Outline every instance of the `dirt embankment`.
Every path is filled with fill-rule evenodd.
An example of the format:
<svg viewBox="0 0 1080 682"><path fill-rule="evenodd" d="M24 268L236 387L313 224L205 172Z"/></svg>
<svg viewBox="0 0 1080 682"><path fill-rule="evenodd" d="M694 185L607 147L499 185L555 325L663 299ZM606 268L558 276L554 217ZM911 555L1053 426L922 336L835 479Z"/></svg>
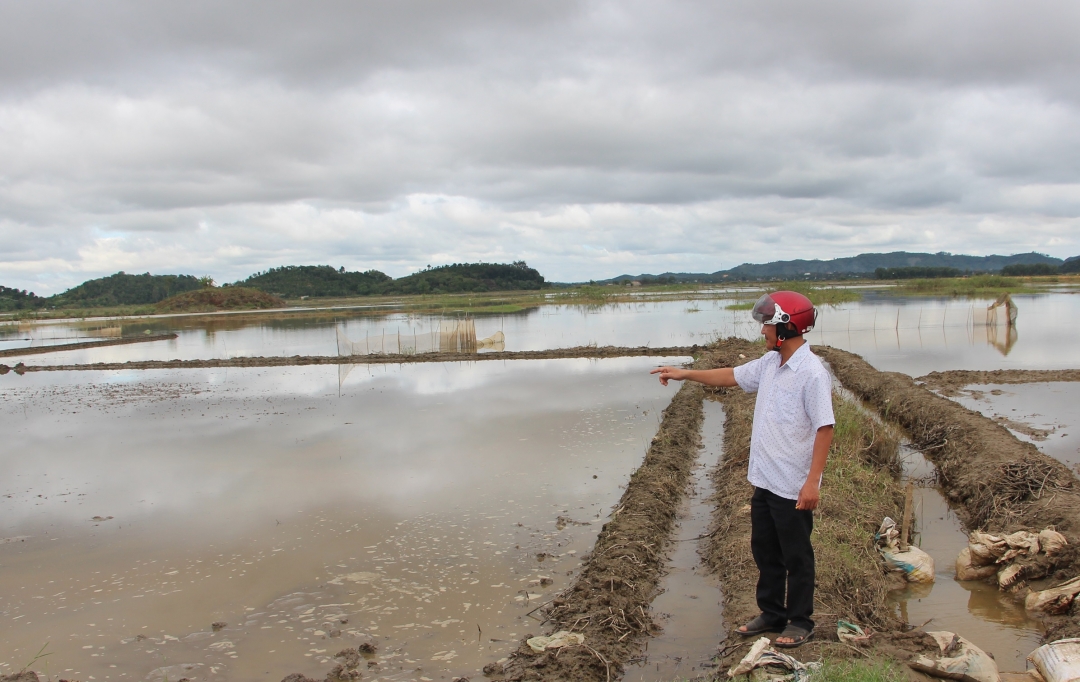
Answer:
<svg viewBox="0 0 1080 682"><path fill-rule="evenodd" d="M6 349L0 351L0 357L17 357L55 352L140 343L176 339L178 335L174 333L167 333L123 338L42 346Z"/></svg>
<svg viewBox="0 0 1080 682"><path fill-rule="evenodd" d="M921 634L906 635L886 602L886 594L895 584L883 570L881 560L873 546L873 534L886 514L898 519L903 503L901 488L895 474L897 470L898 434L876 422L853 405L836 399L837 427L822 487L822 497L815 519L814 541L816 558L815 640L794 652L802 660L817 660L822 657L845 658L855 653L836 640L836 620L841 618L869 626L883 635L876 640L881 652L903 657L905 651L922 651ZM720 670L738 661L756 638L741 638L734 629L758 614L754 593L758 574L750 550L749 501L753 491L746 477L756 395L733 388L710 390L725 406L724 455L713 475L715 507L711 535L702 552L706 565L720 578L725 601L724 614L730 632L727 640L721 643ZM761 356L762 346L732 339L717 345L709 360L717 366L735 366Z"/></svg>
<svg viewBox="0 0 1080 682"><path fill-rule="evenodd" d="M242 357L196 360L139 361L58 365L25 365L20 363L14 367L0 365L0 375L12 370L18 373L42 371L53 371L210 368L239 367L268 367L314 365L367 364L404 364L438 362L474 362L478 361L634 357L647 356L666 357L691 356L702 350L698 345L673 347L641 347L587 346L539 351L509 351L474 353L439 353L338 356Z"/></svg>
<svg viewBox="0 0 1080 682"><path fill-rule="evenodd" d="M641 467L635 472L610 520L604 526L574 585L542 611L547 620L545 631L569 630L585 635L584 645L536 654L523 642L504 665L493 664L484 670L492 677L519 680L546 680L605 681L619 677L626 661L641 649L655 626L648 610L665 567L666 552L675 524L677 511L689 483L692 466L699 452L703 391L699 384L683 384L666 410Z"/></svg>
<svg viewBox="0 0 1080 682"><path fill-rule="evenodd" d="M944 395L959 395L959 390L969 385L1014 384L1052 382L1067 382L1080 381L1080 369L1070 369L1066 370L1003 370L981 371L964 370L934 371L915 380L922 382L929 388L939 391Z"/></svg>
<svg viewBox="0 0 1080 682"><path fill-rule="evenodd" d="M937 467L940 482L948 498L962 515L967 527L1006 533L1021 528L1040 529L1052 525L1075 541L1080 533L1080 482L1064 464L1039 452L1033 444L1021 442L999 424L919 385L906 375L878 371L856 355L838 349L823 347L817 351L827 359L843 384L889 419L895 421L908 432L913 442Z"/></svg>

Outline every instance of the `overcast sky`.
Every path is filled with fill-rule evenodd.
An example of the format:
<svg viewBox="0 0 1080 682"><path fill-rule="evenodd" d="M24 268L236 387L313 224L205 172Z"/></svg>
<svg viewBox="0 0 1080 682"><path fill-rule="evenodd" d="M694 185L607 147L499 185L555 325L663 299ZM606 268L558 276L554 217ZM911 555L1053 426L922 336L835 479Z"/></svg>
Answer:
<svg viewBox="0 0 1080 682"><path fill-rule="evenodd" d="M0 284L52 294L92 277L125 272L209 274L222 283L283 264L328 264L403 276L431 263L525 260L552 280L568 281L662 271L710 272L742 263L899 250L984 254L1038 251L1062 258L1080 254L1080 2L962 0L884 3L815 1L423 2L196 2L0 0Z"/></svg>

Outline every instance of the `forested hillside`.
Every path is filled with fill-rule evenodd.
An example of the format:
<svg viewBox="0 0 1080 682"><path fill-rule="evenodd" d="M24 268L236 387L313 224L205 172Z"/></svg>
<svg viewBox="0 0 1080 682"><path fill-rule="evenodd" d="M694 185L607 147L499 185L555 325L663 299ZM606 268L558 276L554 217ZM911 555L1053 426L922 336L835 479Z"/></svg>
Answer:
<svg viewBox="0 0 1080 682"><path fill-rule="evenodd" d="M46 302L46 298L36 296L33 292L0 286L0 312L37 309L45 306Z"/></svg>
<svg viewBox="0 0 1080 682"><path fill-rule="evenodd" d="M142 305L155 303L177 294L201 288L200 279L190 275L153 275L146 273L139 275L126 274L122 271L110 276L91 280L48 299L48 306L53 307L103 307L123 305Z"/></svg>
<svg viewBox="0 0 1080 682"><path fill-rule="evenodd" d="M377 270L371 270L364 272L348 272L343 268L335 269L327 264L317 266L284 266L257 273L235 284L237 286L252 287L268 293L287 298L298 298L302 296L323 297L338 297L375 294L381 292L380 287L392 281L389 276Z"/></svg>
<svg viewBox="0 0 1080 682"><path fill-rule="evenodd" d="M377 294L432 294L486 291L539 289L546 285L543 276L524 262L519 261L512 264L455 264L427 269L395 280L379 271L351 272L329 266L284 266L257 273L235 285L250 287L287 298L370 295Z"/></svg>
<svg viewBox="0 0 1080 682"><path fill-rule="evenodd" d="M536 270L530 267L522 260L509 265L484 263L470 264L455 264L427 269L396 280L386 286L383 293L404 294L448 293L511 290L533 290L543 288L546 284L544 277Z"/></svg>

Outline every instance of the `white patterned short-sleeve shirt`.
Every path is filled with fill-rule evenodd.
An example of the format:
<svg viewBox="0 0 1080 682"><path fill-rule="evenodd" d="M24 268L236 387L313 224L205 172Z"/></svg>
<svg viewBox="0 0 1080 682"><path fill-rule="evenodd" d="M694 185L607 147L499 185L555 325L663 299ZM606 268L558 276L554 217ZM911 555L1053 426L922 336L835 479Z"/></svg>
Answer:
<svg viewBox="0 0 1080 682"><path fill-rule="evenodd" d="M796 500L810 470L814 442L818 428L836 423L832 407L832 381L829 372L810 350L809 344L805 343L797 349L782 367L779 352L768 352L763 357L734 368L735 381L747 392L757 392L747 480L756 487L764 488L783 498Z"/></svg>

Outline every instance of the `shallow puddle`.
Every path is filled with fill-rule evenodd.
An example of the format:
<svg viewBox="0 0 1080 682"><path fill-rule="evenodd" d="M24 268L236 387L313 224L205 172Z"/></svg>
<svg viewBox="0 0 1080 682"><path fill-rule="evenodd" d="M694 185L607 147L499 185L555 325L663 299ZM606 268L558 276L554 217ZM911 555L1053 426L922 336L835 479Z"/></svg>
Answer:
<svg viewBox="0 0 1080 682"><path fill-rule="evenodd" d="M955 579L955 561L958 554L968 544L967 534L940 492L935 487L920 487L916 484L914 509L918 532L914 542L934 558L936 578L934 585L912 585L902 592L893 593L892 598L899 608L901 617L911 624L929 631L942 630L956 632L984 650L993 654L1001 672L1026 670L1026 656L1041 644L1043 630L1038 621L1028 618L1022 604L1015 602L1002 594L996 587L982 582L962 582ZM906 477L923 482L933 475L933 466L917 451L904 447L902 452Z"/></svg>
<svg viewBox="0 0 1080 682"><path fill-rule="evenodd" d="M969 409L979 412L1005 426L1020 440L1033 443L1041 452L1066 464L1080 474L1080 426L1077 422L1076 405L1080 404L1080 382L1051 382L1045 383L967 386L955 400Z"/></svg>
<svg viewBox="0 0 1080 682"><path fill-rule="evenodd" d="M662 591L652 602L651 611L664 632L649 639L647 649L639 659L628 665L623 679L632 682L647 682L693 677L715 670L712 658L717 654L717 643L722 641L726 634L723 618L723 600L719 581L705 570L698 552L700 538L708 532L713 506L708 500L713 491L709 474L716 466L722 453L724 413L721 403L706 400L702 430L703 448L693 473L692 491L679 513L679 523L675 545L668 562L668 573L661 582Z"/></svg>
<svg viewBox="0 0 1080 682"><path fill-rule="evenodd" d="M338 650L369 641L378 648L363 679L435 679L460 675L479 677L479 667L512 651L521 636L540 627L527 613L567 586L626 481L639 464L671 393L646 373L659 359L629 358L599 361L575 360L357 368L340 387L335 367L139 372L85 372L0 382L0 426L6 438L0 461L0 613L7 624L0 636L0 672L18 669L48 641L50 673L89 679L279 679L295 670L322 678Z"/></svg>

